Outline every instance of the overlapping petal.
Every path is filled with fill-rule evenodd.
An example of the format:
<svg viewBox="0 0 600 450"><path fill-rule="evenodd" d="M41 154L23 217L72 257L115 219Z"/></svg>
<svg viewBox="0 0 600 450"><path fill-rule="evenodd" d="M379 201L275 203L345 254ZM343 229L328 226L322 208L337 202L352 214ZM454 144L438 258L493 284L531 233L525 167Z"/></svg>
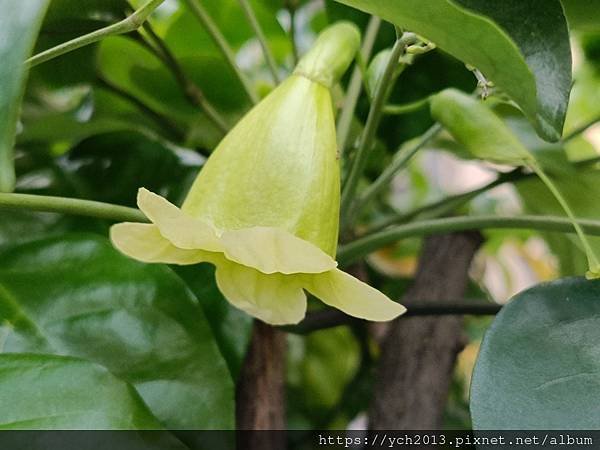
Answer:
<svg viewBox="0 0 600 450"><path fill-rule="evenodd" d="M111 227L111 238L116 247L126 255L145 262L159 262L182 265L209 262L217 266L216 277L219 288L228 301L235 306L268 323L279 325L297 323L304 317L306 310L306 298L304 288L327 304L356 317L376 321L390 320L405 312L405 308L375 289L337 268L336 261L316 246L281 229L268 227L256 227L225 231L219 235L210 224L194 219L163 198L145 189L140 189L138 200L140 208L154 224L122 223Z"/></svg>
<svg viewBox="0 0 600 450"><path fill-rule="evenodd" d="M158 228L163 236L176 246L182 249L202 249L208 251L221 252L222 248L217 237L215 229L208 223L190 217L177 207L164 198L142 187L138 192L137 202L140 209Z"/></svg>
<svg viewBox="0 0 600 450"><path fill-rule="evenodd" d="M307 306L306 297L298 278L293 276L278 274L265 274L258 271L229 261L224 258L216 264L216 279L219 289L230 303L263 321L274 325L295 324L304 318Z"/></svg>
<svg viewBox="0 0 600 450"><path fill-rule="evenodd" d="M338 267L336 261L316 246L281 229L266 227L253 227L243 229L224 232L220 239L226 257L230 260L256 269L266 274L322 273Z"/></svg>
<svg viewBox="0 0 600 450"><path fill-rule="evenodd" d="M325 273L306 277L305 288L325 303L353 316L373 321L389 321L402 314L406 311L405 307L391 300L385 295L369 285L340 270L336 269Z"/></svg>
<svg viewBox="0 0 600 450"><path fill-rule="evenodd" d="M196 264L201 262L210 261L210 255L206 252L199 250L191 250L181 249L175 246L159 233L159 228L152 224L128 223L126 222L113 225L110 230L110 237L116 248L126 255L143 262L153 263L157 262L171 264L187 265Z"/></svg>

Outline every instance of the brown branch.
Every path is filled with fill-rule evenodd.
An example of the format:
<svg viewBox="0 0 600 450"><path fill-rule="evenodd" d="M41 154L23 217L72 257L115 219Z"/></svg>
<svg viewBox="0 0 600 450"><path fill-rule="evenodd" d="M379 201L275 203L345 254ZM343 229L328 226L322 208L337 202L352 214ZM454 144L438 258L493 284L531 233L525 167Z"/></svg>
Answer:
<svg viewBox="0 0 600 450"><path fill-rule="evenodd" d="M395 429L441 429L442 419L457 353L464 347L461 316L428 317L412 317L392 322L383 346L376 378L374 396L370 411L370 428L374 430ZM461 298L464 294L468 279L468 272L472 259L483 239L478 233L457 233L441 236L433 236L426 239L414 283L405 296L404 303L411 304L431 305L450 298Z"/></svg>
<svg viewBox="0 0 600 450"><path fill-rule="evenodd" d="M424 304L404 304L407 308L407 312L398 319L400 320L417 316L473 315L477 316L494 315L501 311L502 305L482 300L470 300L459 301L450 299L445 301L431 302ZM307 334L315 331L347 325L354 323L361 322L361 320L348 315L339 310L331 309L316 311L308 313L303 321L296 325L281 327L284 331L295 334Z"/></svg>
<svg viewBox="0 0 600 450"><path fill-rule="evenodd" d="M284 430L286 425L285 414L285 372L286 350L285 332L257 320L254 325L252 340L242 368L237 388L236 403L236 417L238 433L238 449L245 450L277 450L285 447L285 433L244 433L244 431L277 430Z"/></svg>

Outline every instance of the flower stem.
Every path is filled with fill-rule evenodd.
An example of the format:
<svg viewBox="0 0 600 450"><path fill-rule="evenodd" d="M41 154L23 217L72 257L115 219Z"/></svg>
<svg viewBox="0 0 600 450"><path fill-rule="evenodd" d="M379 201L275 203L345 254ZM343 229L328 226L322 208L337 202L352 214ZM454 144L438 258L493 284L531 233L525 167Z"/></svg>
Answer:
<svg viewBox="0 0 600 450"><path fill-rule="evenodd" d="M87 200L59 197L24 194L4 193L0 193L0 209L23 210L60 213L92 217L113 221L146 222L147 220L140 210L123 206Z"/></svg>
<svg viewBox="0 0 600 450"><path fill-rule="evenodd" d="M247 96L253 104L258 103L258 96L252 87L250 82L237 65L234 52L219 29L202 4L200 0L185 0L191 11L196 17L224 56L227 63L236 75L243 87Z"/></svg>
<svg viewBox="0 0 600 450"><path fill-rule="evenodd" d="M525 215L515 217L493 216L465 216L422 221L396 226L383 231L367 235L341 247L338 253L338 261L346 265L361 258L378 249L402 239L450 232L486 229L524 229L555 232L570 233L574 232L573 223L570 219L558 216L534 216ZM591 235L600 236L600 221L576 219L577 225Z"/></svg>
<svg viewBox="0 0 600 450"><path fill-rule="evenodd" d="M182 90L185 96L192 105L201 109L217 129L224 135L228 132L230 128L226 121L213 105L208 100L200 88L186 73L177 60L175 56L161 37L157 35L153 28L149 23L144 23L144 30L157 47L155 47L142 39L144 43L163 63L171 72Z"/></svg>
<svg viewBox="0 0 600 450"><path fill-rule="evenodd" d="M527 165L534 171L549 190L558 202L567 215L585 251L588 260L589 270L589 276L600 277L600 263L580 224L578 222L569 204L551 179L546 174L537 162L532 162Z"/></svg>
<svg viewBox="0 0 600 450"><path fill-rule="evenodd" d="M289 38L292 49L293 66L295 67L298 63L300 58L299 51L296 39L296 11L298 7L297 0L285 0L285 7L288 11L290 23L289 34Z"/></svg>
<svg viewBox="0 0 600 450"><path fill-rule="evenodd" d="M393 214L375 223L365 234L371 234L382 230L392 225L397 225L407 223L414 219L423 220L428 220L444 216L453 212L463 205L481 194L507 182L515 182L534 175L528 172L523 172L520 168L513 171L501 174L495 179L481 187L458 194L445 197L440 200L429 203L408 212Z"/></svg>
<svg viewBox="0 0 600 450"><path fill-rule="evenodd" d="M427 97L422 99L411 102L404 104L389 104L384 107L384 114L389 115L398 115L407 114L421 109L428 105L429 101L429 97Z"/></svg>
<svg viewBox="0 0 600 450"><path fill-rule="evenodd" d="M425 132L414 145L400 151L395 159L368 188L358 200L355 206L355 211L359 211L362 207L372 200L376 195L386 188L397 173L404 168L414 155L442 130L442 126L436 123Z"/></svg>
<svg viewBox="0 0 600 450"><path fill-rule="evenodd" d="M562 143L566 143L575 138L586 131L586 130L600 121L600 116L597 116L580 126L575 129L568 134L563 137L561 141Z"/></svg>
<svg viewBox="0 0 600 450"><path fill-rule="evenodd" d="M362 89L362 77L361 68L358 64L354 69L349 82L347 93L345 97L343 106L338 120L337 127L338 150L340 155L342 155L346 147L347 142L358 99ZM375 40L379 30L381 22L380 18L372 15L368 24L360 53L363 60L368 60L371 54Z"/></svg>
<svg viewBox="0 0 600 450"><path fill-rule="evenodd" d="M280 81L277 68L277 64L268 44L266 37L255 14L253 9L248 0L238 0L261 46L265 60L275 83L279 83Z"/></svg>
<svg viewBox="0 0 600 450"><path fill-rule="evenodd" d="M405 43L402 38L398 38L395 43L390 54L389 59L379 82L376 87L373 100L363 132L359 143L357 152L354 159L347 179L342 190L341 205L342 217L346 219L351 205L352 205L358 184L365 168L369 154L372 149L385 104L390 90L390 82L393 80L395 71L398 66L400 57L403 53L405 48Z"/></svg>
<svg viewBox="0 0 600 450"><path fill-rule="evenodd" d="M127 33L136 30L143 25L150 15L165 0L148 0L145 4L126 18L118 22L58 45L33 56L25 61L26 66L30 68L57 57L80 48L99 41L107 37Z"/></svg>

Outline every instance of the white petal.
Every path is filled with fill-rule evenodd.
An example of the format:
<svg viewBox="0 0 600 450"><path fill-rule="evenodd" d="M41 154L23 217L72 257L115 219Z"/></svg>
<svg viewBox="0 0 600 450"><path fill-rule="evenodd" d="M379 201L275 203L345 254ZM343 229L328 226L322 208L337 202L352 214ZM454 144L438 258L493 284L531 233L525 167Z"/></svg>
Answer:
<svg viewBox="0 0 600 450"><path fill-rule="evenodd" d="M376 289L340 270L336 269L329 272L305 277L306 281L305 288L325 303L353 316L372 321L389 321L404 313L407 309L400 304L393 301Z"/></svg>

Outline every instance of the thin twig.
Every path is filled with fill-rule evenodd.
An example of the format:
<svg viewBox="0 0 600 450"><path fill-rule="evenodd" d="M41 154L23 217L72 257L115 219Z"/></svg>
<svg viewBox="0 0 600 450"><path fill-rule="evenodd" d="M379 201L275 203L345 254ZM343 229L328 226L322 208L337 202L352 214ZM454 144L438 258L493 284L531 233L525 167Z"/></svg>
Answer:
<svg viewBox="0 0 600 450"><path fill-rule="evenodd" d="M237 65L234 52L215 22L210 16L202 4L200 0L185 0L191 11L200 22L223 55L227 63L236 75L243 87L245 92L252 103L257 104L259 99L250 82L245 75Z"/></svg>
<svg viewBox="0 0 600 450"><path fill-rule="evenodd" d="M265 60L270 71L274 81L276 84L280 82L280 78L278 74L277 64L268 44L266 37L255 14L253 9L248 0L238 0L261 46Z"/></svg>
<svg viewBox="0 0 600 450"><path fill-rule="evenodd" d="M438 218L456 211L458 208L479 195L507 182L514 182L534 175L530 172L524 172L520 167L510 172L500 174L496 179L481 187L465 192L451 196L445 197L438 201L432 202L405 213L395 213L376 223L364 234L371 234L386 228L392 225L397 225L407 223L416 218L423 220Z"/></svg>
<svg viewBox="0 0 600 450"><path fill-rule="evenodd" d="M58 45L33 56L25 61L26 67L32 67L67 53L99 41L110 36L128 33L136 30L141 27L155 9L162 4L164 0L150 0L126 18L118 22Z"/></svg>
<svg viewBox="0 0 600 450"><path fill-rule="evenodd" d="M371 201L377 194L387 187L396 174L405 167L415 154L429 142L442 130L442 126L437 123L429 128L419 139L415 144L407 148L401 150L393 161L368 188L360 198L356 202L354 208L355 214L365 205Z"/></svg>
<svg viewBox="0 0 600 450"><path fill-rule="evenodd" d="M346 147L358 99L362 89L362 73L361 68L358 64L354 69L351 76L344 102L337 124L337 128L338 150L341 157ZM381 22L380 18L376 16L371 16L366 30L364 39L360 53L362 60L366 61L370 58L375 40L379 30Z"/></svg>
<svg viewBox="0 0 600 450"><path fill-rule="evenodd" d="M482 316L497 314L501 310L502 305L487 301L477 300L470 301L458 300L449 305L449 302L428 303L424 305L417 304L413 305L405 305L408 311L399 318L419 316L467 315ZM362 320L348 315L341 311L334 309L328 309L320 311L309 312L303 321L297 325L282 327L285 331L295 334L308 334L315 331L363 322Z"/></svg>
<svg viewBox="0 0 600 450"><path fill-rule="evenodd" d="M171 72L183 91L186 98L195 106L201 109L215 126L225 135L230 129L225 120L212 104L208 100L198 85L188 76L166 44L155 32L150 23L145 23L143 28L158 48L147 45L153 52L165 65Z"/></svg>
<svg viewBox="0 0 600 450"><path fill-rule="evenodd" d="M407 114L421 109L428 105L429 101L429 97L403 104L389 104L384 107L384 114L389 115L398 115Z"/></svg>
<svg viewBox="0 0 600 450"><path fill-rule="evenodd" d="M592 119L580 126L575 129L568 134L563 137L561 141L562 143L566 143L575 138L584 132L589 128L599 122L600 122L600 116L599 116Z"/></svg>
<svg viewBox="0 0 600 450"><path fill-rule="evenodd" d="M147 222L147 220L142 212L137 209L118 205L94 201L70 198L47 196L24 194L4 194L0 193L0 209L19 210L25 210L43 212L50 212L92 217L109 220L117 222L125 221L134 222Z"/></svg>
<svg viewBox="0 0 600 450"><path fill-rule="evenodd" d="M347 218L350 206L353 202L358 183L364 171L368 157L373 145L382 114L383 109L390 91L390 85L399 62L399 58L403 54L406 44L402 38L396 39L396 41L390 53L388 62L380 79L375 90L374 98L369 113L359 144L358 148L342 191L341 206L342 214L342 218Z"/></svg>
<svg viewBox="0 0 600 450"><path fill-rule="evenodd" d="M459 231L490 229L525 229L541 231L568 233L574 233L573 224L570 219L558 216L525 215L512 217L490 215L492 216L464 216L422 221L391 227L385 230L362 237L341 247L338 253L338 261L345 266L381 248L405 238ZM577 222L588 235L600 236L600 221L584 219L578 219Z"/></svg>
<svg viewBox="0 0 600 450"><path fill-rule="evenodd" d="M296 18L295 18L297 6L297 0L285 0L285 7L288 11L290 22L289 37L292 49L293 65L296 66L299 61L299 52L297 43L296 38Z"/></svg>
<svg viewBox="0 0 600 450"><path fill-rule="evenodd" d="M184 139L185 134L178 125L169 118L154 110L140 99L129 92L116 85L101 75L99 73L96 78L96 84L101 88L103 88L124 99L132 104L139 110L150 118L174 138L180 141Z"/></svg>

